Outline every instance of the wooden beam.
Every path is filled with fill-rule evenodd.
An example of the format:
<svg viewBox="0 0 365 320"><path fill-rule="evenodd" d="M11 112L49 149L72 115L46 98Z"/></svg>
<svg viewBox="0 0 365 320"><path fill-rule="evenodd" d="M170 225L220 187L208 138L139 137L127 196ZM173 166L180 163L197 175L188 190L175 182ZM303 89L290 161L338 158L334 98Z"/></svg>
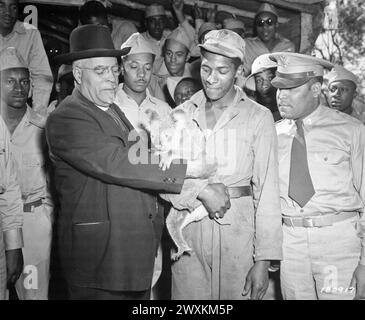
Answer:
<svg viewBox="0 0 365 320"><path fill-rule="evenodd" d="M52 5L69 6L81 6L84 2L84 0L69 0L65 1L59 0L19 0L20 3L25 3L44 4Z"/></svg>

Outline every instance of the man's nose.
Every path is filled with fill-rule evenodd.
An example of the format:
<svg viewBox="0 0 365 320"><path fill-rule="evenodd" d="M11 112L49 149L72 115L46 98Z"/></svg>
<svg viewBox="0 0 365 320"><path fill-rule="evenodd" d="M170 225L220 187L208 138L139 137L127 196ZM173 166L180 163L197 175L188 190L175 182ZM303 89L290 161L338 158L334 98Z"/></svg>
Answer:
<svg viewBox="0 0 365 320"><path fill-rule="evenodd" d="M109 68L107 72L106 73L106 78L104 79L114 82L118 82L118 76L114 74L110 68Z"/></svg>
<svg viewBox="0 0 365 320"><path fill-rule="evenodd" d="M207 82L212 83L214 83L216 80L216 75L214 71L212 72L211 72L207 78Z"/></svg>
<svg viewBox="0 0 365 320"><path fill-rule="evenodd" d="M142 68L137 71L137 75L138 79L144 79L145 75L145 72Z"/></svg>
<svg viewBox="0 0 365 320"><path fill-rule="evenodd" d="M23 87L20 82L15 82L13 89L13 90L18 91L22 91L23 89Z"/></svg>
<svg viewBox="0 0 365 320"><path fill-rule="evenodd" d="M175 63L177 61L177 57L176 54L172 54L171 57L171 61Z"/></svg>
<svg viewBox="0 0 365 320"><path fill-rule="evenodd" d="M287 96L288 92L287 90L282 89L278 89L277 94L277 99L280 100L284 99Z"/></svg>

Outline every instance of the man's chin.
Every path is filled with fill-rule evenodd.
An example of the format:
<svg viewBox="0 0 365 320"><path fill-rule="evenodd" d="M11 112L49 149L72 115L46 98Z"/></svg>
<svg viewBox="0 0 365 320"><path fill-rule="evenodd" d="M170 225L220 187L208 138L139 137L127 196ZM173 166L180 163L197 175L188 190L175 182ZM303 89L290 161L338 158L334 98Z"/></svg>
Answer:
<svg viewBox="0 0 365 320"><path fill-rule="evenodd" d="M337 110L341 111L343 109L341 105L337 104L331 104L331 108Z"/></svg>

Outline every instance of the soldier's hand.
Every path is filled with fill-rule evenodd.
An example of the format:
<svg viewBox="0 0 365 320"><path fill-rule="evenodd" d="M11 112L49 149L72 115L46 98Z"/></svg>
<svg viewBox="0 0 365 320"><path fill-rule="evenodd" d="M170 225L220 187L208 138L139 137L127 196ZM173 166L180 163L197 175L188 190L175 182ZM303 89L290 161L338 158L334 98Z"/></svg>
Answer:
<svg viewBox="0 0 365 320"><path fill-rule="evenodd" d="M220 183L209 184L199 195L198 198L202 203L207 211L211 219L218 218L222 218L226 212L231 206L229 195L227 188L224 184Z"/></svg>
<svg viewBox="0 0 365 320"><path fill-rule="evenodd" d="M207 14L207 21L210 22L211 22L215 23L216 17L218 10L218 6L217 3L214 7L214 9L210 8L208 9Z"/></svg>
<svg viewBox="0 0 365 320"><path fill-rule="evenodd" d="M11 250L7 250L6 252L6 256L7 278L7 286L9 287L15 284L22 272L24 263L23 258L22 249L15 249Z"/></svg>
<svg viewBox="0 0 365 320"><path fill-rule="evenodd" d="M193 13L195 21L197 19L204 19L204 15L202 9L197 5L199 4L195 3L193 9Z"/></svg>
<svg viewBox="0 0 365 320"><path fill-rule="evenodd" d="M251 268L246 277L246 281L242 295L246 295L250 293L250 300L261 300L264 296L267 290L269 283L269 278L268 269L270 265L270 261L256 261L253 267Z"/></svg>

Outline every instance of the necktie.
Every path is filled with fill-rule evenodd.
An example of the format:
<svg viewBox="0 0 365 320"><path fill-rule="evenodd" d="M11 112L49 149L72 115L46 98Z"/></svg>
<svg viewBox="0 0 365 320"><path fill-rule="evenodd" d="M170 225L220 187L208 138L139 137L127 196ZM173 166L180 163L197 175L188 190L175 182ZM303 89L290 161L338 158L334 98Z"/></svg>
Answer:
<svg viewBox="0 0 365 320"><path fill-rule="evenodd" d="M106 111L113 119L117 124L120 127L125 131L128 131L128 129L126 125L123 122L116 111L113 109L114 105L111 105Z"/></svg>
<svg viewBox="0 0 365 320"><path fill-rule="evenodd" d="M308 167L307 154L305 139L302 120L297 120L296 123L297 129L297 133L293 139L291 153L290 171L288 196L295 201L301 206L299 207L304 207L311 198L315 193Z"/></svg>

